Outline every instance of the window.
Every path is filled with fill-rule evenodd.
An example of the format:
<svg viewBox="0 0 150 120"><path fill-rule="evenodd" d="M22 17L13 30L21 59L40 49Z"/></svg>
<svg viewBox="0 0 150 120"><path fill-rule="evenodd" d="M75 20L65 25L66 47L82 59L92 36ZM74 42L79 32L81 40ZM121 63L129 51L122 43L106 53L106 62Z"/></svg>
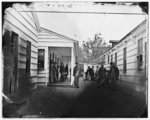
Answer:
<svg viewBox="0 0 150 120"><path fill-rule="evenodd" d="M115 54L115 64L117 67L117 51Z"/></svg>
<svg viewBox="0 0 150 120"><path fill-rule="evenodd" d="M123 51L123 73L126 73L127 68L126 63L126 48L124 48Z"/></svg>
<svg viewBox="0 0 150 120"><path fill-rule="evenodd" d="M108 64L109 62L109 54L108 56Z"/></svg>
<svg viewBox="0 0 150 120"><path fill-rule="evenodd" d="M143 59L143 39L139 39L138 42L138 49L137 53L138 51L137 58L137 67L138 71L142 71Z"/></svg>
<svg viewBox="0 0 150 120"><path fill-rule="evenodd" d="M29 41L27 41L26 55L26 73L30 74L30 70L31 58L31 42Z"/></svg>
<svg viewBox="0 0 150 120"><path fill-rule="evenodd" d="M44 49L38 49L38 70L44 69L44 59L45 53Z"/></svg>
<svg viewBox="0 0 150 120"><path fill-rule="evenodd" d="M113 62L113 55L111 55L111 62Z"/></svg>

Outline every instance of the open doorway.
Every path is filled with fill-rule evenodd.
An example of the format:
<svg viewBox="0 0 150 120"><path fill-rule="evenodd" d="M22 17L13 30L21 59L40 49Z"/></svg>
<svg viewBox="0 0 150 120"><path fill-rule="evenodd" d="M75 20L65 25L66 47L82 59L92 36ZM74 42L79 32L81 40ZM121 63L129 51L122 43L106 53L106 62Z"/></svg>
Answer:
<svg viewBox="0 0 150 120"><path fill-rule="evenodd" d="M48 51L49 57L49 84L67 84L69 85L71 81L71 48L67 47L49 47L49 53Z"/></svg>

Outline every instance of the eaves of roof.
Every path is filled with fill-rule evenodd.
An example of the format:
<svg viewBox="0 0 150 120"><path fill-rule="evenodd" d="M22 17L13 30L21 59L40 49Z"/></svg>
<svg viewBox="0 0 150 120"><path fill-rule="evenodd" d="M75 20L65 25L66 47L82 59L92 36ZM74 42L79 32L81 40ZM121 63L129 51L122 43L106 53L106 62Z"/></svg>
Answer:
<svg viewBox="0 0 150 120"><path fill-rule="evenodd" d="M127 34L115 45L103 53L104 54L108 52L108 51L112 49L126 38L131 34L139 27L147 21L145 20L143 21L137 26ZM102 56L101 54L100 58Z"/></svg>
<svg viewBox="0 0 150 120"><path fill-rule="evenodd" d="M46 32L51 33L59 37L61 37L72 41L76 43L78 43L78 40L73 39L61 34L55 32L42 27L41 26L41 31L45 31Z"/></svg>

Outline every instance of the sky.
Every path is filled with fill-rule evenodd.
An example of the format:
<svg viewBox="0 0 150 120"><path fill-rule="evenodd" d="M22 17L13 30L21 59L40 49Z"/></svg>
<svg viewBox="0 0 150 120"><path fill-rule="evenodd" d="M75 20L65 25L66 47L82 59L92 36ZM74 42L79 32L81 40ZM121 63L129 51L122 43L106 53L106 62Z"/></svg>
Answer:
<svg viewBox="0 0 150 120"><path fill-rule="evenodd" d="M109 44L109 40L120 40L128 33L144 20L147 17L144 15L134 15L114 14L98 14L68 13L52 13L49 11L63 11L90 12L105 12L110 13L108 12L121 13L142 13L141 9L137 6L117 5L109 5L111 4L106 5L102 5L98 4L98 5L93 4L93 2L37 2L35 3L34 4L35 10L39 11L41 12L37 12L37 15L41 26L48 29L58 33L69 37L75 39L79 41L79 45L81 46L83 42L88 40L88 38L93 38L95 33L101 33L103 38L104 38L105 42Z"/></svg>

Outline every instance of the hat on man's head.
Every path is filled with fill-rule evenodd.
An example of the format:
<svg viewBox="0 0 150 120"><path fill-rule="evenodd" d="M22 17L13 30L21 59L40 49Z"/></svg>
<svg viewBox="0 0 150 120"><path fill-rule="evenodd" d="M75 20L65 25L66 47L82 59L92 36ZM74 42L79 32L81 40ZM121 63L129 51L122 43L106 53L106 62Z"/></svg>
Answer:
<svg viewBox="0 0 150 120"><path fill-rule="evenodd" d="M113 65L113 62L110 62L110 65Z"/></svg>

